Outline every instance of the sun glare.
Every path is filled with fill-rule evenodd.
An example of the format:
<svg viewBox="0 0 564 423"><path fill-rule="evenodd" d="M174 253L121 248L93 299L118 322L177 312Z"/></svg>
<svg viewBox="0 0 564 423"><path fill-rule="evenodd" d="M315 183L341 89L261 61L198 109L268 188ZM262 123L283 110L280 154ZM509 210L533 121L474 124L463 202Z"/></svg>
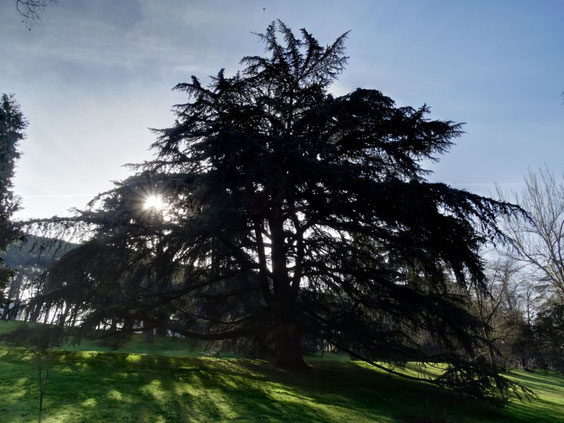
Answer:
<svg viewBox="0 0 564 423"><path fill-rule="evenodd" d="M159 211L163 209L165 205L165 204L160 195L149 195L145 200L143 208L146 210L150 209L152 210Z"/></svg>

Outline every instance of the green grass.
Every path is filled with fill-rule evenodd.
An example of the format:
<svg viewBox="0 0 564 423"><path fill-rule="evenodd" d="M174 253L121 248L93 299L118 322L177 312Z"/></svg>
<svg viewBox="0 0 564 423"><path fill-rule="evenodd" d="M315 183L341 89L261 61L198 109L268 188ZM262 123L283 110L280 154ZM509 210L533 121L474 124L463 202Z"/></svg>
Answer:
<svg viewBox="0 0 564 423"><path fill-rule="evenodd" d="M141 334L133 334L130 340L125 344L120 347L117 351L126 353L143 354L154 354L172 356L215 356L219 355L212 350L203 350L195 344L193 340L183 338L161 337L155 337L154 342L150 343L145 342L145 337ZM115 348L106 344L101 340L83 339L79 345L66 344L57 349L68 351L85 351L108 352L115 351ZM30 324L18 321L0 321L0 335L8 333L22 326L29 326ZM228 354L218 354L221 356L226 355L233 356ZM5 345L0 341L0 346Z"/></svg>
<svg viewBox="0 0 564 423"><path fill-rule="evenodd" d="M509 377L535 390L539 397L529 402L514 401L501 409L422 383L409 381L383 373L365 364L343 360L318 359L310 360L311 369L301 374L288 373L260 360L182 357L181 340L162 339L157 341L168 355L154 355L117 352L51 351L52 368L47 389L44 415L46 423L63 422L217 422L225 421L290 422L404 422L408 423L483 422L547 423L564 421L564 378L544 372L512 372ZM0 422L31 422L37 419L38 391L33 357L23 349L0 346ZM155 351L155 345L147 346L140 337L124 348ZM186 342L186 354L195 354Z"/></svg>

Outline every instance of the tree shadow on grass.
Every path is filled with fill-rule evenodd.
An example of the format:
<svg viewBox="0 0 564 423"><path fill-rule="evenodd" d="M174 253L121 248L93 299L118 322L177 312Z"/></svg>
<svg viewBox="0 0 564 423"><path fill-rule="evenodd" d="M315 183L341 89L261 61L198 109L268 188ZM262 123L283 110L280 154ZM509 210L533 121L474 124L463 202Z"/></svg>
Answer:
<svg viewBox="0 0 564 423"><path fill-rule="evenodd" d="M46 421L83 422L184 422L239 421L345 422L354 421L407 422L465 422L467 417L475 421L526 421L517 417L510 419L501 410L486 406L466 397L425 384L404 380L374 370L353 362L315 362L309 370L301 373L289 373L260 360L238 360L139 355L118 353L96 353L55 351L53 371L49 382L45 412ZM22 400L35 405L36 387L30 382L19 388ZM29 375L29 363L21 360L26 358L13 352L1 358L28 368L24 374ZM13 421L33 421L36 415L26 409L21 411L26 419ZM15 407L13 402L4 407Z"/></svg>
<svg viewBox="0 0 564 423"><path fill-rule="evenodd" d="M508 408L507 412L512 415L523 416L524 419L534 419L545 422L564 422L564 396L562 393L564 390L564 380L561 375L554 372L547 372L538 370L533 373L525 373L521 371L513 371L509 374L510 378L526 385L535 391L538 397L533 404L525 402L514 402Z"/></svg>
<svg viewBox="0 0 564 423"><path fill-rule="evenodd" d="M53 420L69 422L79 421L184 422L241 420L270 421L304 421L319 422L330 421L323 412L307 403L309 399L293 392L287 387L267 381L265 376L253 373L228 361L220 360L205 360L119 354L54 352L55 361L47 393L45 408L46 421ZM34 386L20 387L27 402L34 402ZM23 367L28 366L16 352L4 358ZM32 421L35 417L32 410L28 410L22 421ZM281 401L284 391L289 400ZM280 397L276 396L276 387ZM11 403L5 407L14 407ZM268 383L268 389L263 388Z"/></svg>

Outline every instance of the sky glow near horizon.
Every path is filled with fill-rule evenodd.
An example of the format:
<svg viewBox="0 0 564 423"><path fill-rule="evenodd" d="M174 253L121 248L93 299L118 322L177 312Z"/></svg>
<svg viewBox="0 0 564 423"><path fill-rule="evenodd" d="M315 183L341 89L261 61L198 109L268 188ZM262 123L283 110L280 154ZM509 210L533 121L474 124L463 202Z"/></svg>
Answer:
<svg viewBox="0 0 564 423"><path fill-rule="evenodd" d="M10 1L0 3L0 93L14 93L29 124L17 169L14 192L22 197L23 209L16 214L19 219L65 215L70 207L83 207L93 196L112 187L112 183L133 173L122 165L152 158L148 148L156 138L147 128L163 128L173 125L172 105L185 101L184 96L170 90L175 84L189 80L192 73L204 80L224 67L229 75L240 69L239 60L246 55L261 54L264 49L252 32L262 32L271 21L279 18L296 31L304 26L323 44L331 43L340 34L351 29L346 45L349 64L332 90L338 96L360 87L378 89L401 105L432 107L430 117L464 123L465 133L438 163L425 163L434 173L429 179L485 195L495 192L495 183L507 191L520 191L526 170L545 165L559 176L564 169L564 107L561 94L564 89L564 1L498 1L494 2L410 1L229 1L113 1L59 0L45 9L39 22L29 32Z"/></svg>

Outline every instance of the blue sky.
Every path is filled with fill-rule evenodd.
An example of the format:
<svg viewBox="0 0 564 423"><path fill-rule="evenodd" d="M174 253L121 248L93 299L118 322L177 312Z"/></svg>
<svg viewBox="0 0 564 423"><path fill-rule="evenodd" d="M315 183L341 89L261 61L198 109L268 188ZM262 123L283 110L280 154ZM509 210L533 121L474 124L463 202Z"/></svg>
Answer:
<svg viewBox="0 0 564 423"><path fill-rule="evenodd" d="M241 56L262 53L262 46L251 32L262 32L273 19L281 19L294 30L305 27L323 43L329 43L346 30L351 30L347 44L349 65L332 91L340 95L359 87L378 89L401 105L419 106L426 102L431 108L431 117L465 123L465 133L439 163L428 165L435 172L431 178L481 194L494 193L496 183L506 190L520 190L527 169L546 165L560 176L564 168L564 37L564 1L551 1L253 1L58 0L46 8L40 21L29 32L10 1L0 2L0 92L14 93L30 123L15 181L15 191L22 197L23 210L18 213L19 218L39 217L66 214L69 207L83 207L89 198L130 173L122 164L151 158L148 147L154 139L147 127L165 128L173 123L172 105L184 99L169 89L194 74L204 78L224 67L228 73L238 70Z"/></svg>

